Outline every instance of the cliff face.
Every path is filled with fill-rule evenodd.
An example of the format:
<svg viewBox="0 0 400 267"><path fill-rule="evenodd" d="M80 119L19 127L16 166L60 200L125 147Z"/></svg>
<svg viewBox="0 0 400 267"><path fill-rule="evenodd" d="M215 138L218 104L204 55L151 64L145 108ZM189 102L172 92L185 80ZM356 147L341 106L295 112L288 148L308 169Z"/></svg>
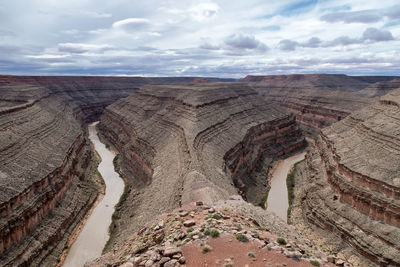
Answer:
<svg viewBox="0 0 400 267"><path fill-rule="evenodd" d="M156 215L176 208L183 204L199 200L211 204L220 199L225 199L238 192L251 201L257 202L266 191L266 183L267 172L273 159L297 149L305 144L293 115L258 98L257 93L244 84L236 83L208 83L167 86L145 86L127 98L122 99L107 107L100 121L99 127L103 133L119 151L122 156L122 173L135 188L128 197L122 210L117 233L114 242L120 242ZM134 215L135 221L130 220Z"/></svg>
<svg viewBox="0 0 400 267"><path fill-rule="evenodd" d="M302 186L304 191L302 197L303 214L307 221L324 229L338 233L347 242L365 256L373 261L383 265L392 264L398 266L400 261L400 167L398 163L400 155L400 88L382 97L374 104L352 114L343 120L323 130L316 140L315 145L311 151L307 154L301 177L308 182Z"/></svg>
<svg viewBox="0 0 400 267"><path fill-rule="evenodd" d="M72 110L53 96L41 88L32 86L16 85L11 87L3 86L0 110L0 209L0 261L2 266L8 266L54 264L58 259L50 256L53 252L61 252L69 234L84 215L98 194L99 188L92 177L95 163L91 160L93 156L87 141L78 123L73 116Z"/></svg>
<svg viewBox="0 0 400 267"><path fill-rule="evenodd" d="M308 75L284 75L262 76L247 76L242 81L246 82L266 98L266 100L277 104L295 114L298 121L302 124L304 129L313 135L315 135L323 128L330 125L335 122L339 121L354 111L362 108L369 104L373 103L373 97L382 95L395 88L398 83L398 78L394 77L372 77L320 74L310 74Z"/></svg>

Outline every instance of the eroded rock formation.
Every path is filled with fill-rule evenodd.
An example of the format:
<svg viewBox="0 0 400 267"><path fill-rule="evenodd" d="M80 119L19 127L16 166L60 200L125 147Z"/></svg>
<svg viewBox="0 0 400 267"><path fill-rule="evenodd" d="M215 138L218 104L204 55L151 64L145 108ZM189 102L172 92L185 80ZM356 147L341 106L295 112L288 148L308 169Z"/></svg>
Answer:
<svg viewBox="0 0 400 267"><path fill-rule="evenodd" d="M400 265L400 167L399 163L400 155L400 88L382 97L376 103L351 114L343 120L324 129L315 141L315 145L307 155L306 160L301 169L301 179L308 182L303 183L303 193L299 197L302 201L302 209L305 220L326 230L338 233L343 239L360 253L371 260L384 266L391 265L396 266Z"/></svg>
<svg viewBox="0 0 400 267"><path fill-rule="evenodd" d="M73 231L80 222L100 192L101 182L96 172L97 164L86 136L85 123L95 120L101 115L105 107L116 100L127 96L146 83L190 81L194 78L145 78L137 77L127 78L105 77L48 77L0 76L0 248L0 266L17 266L21 265L44 266L54 265Z"/></svg>
<svg viewBox="0 0 400 267"><path fill-rule="evenodd" d="M355 76L323 74L311 74L307 75L281 75L259 76L247 76L242 81L246 82L250 85L268 100L294 113L305 130L312 135L316 135L320 129L330 125L335 122L339 121L354 111L373 103L373 97L382 95L392 89L395 89L398 84L398 78L389 76Z"/></svg>
<svg viewBox="0 0 400 267"><path fill-rule="evenodd" d="M99 128L122 155L122 173L136 190L131 191L121 211L114 243L122 241L156 215L176 208L183 204L199 200L209 203L222 199L227 199L230 195L239 193L250 201L257 203L266 191L267 173L272 161L278 157L298 149L304 145L304 140L292 114L262 100L253 89L242 83L195 83L197 84L175 85L145 86L126 98L122 99L107 107L100 121Z"/></svg>

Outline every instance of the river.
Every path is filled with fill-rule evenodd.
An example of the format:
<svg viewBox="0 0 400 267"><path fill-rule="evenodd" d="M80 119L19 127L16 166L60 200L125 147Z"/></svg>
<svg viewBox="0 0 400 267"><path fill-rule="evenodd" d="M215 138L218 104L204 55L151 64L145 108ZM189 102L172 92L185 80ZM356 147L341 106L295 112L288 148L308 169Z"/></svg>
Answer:
<svg viewBox="0 0 400 267"><path fill-rule="evenodd" d="M86 262L94 259L100 256L105 245L109 238L109 234L108 230L111 223L111 219L115 206L118 202L124 189L124 183L119 174L114 171L113 160L115 155L112 151L108 150L104 144L99 139L97 135L96 125L98 122L88 125L89 137L99 155L100 155L102 160L98 167L98 170L102 176L106 186L105 195L96 206L86 222L82 230L75 241L72 245L64 262L62 267L78 267L83 266Z"/></svg>
<svg viewBox="0 0 400 267"><path fill-rule="evenodd" d="M288 193L286 183L287 176L294 164L304 159L306 153L304 151L303 153L297 154L281 161L275 167L272 173L271 182L271 187L268 195L267 202L267 210L271 211L281 218L286 222L287 220L287 210L289 206L288 201Z"/></svg>

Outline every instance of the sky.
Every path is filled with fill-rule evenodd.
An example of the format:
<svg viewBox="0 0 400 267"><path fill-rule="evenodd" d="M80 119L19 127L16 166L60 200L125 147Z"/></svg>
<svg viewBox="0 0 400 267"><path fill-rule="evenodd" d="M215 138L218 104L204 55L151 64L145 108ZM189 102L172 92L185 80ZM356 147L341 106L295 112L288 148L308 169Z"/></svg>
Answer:
<svg viewBox="0 0 400 267"><path fill-rule="evenodd" d="M400 2L396 0L373 1L365 0L306 0L302 1L288 0L213 0L209 1L193 0L108 0L0 0L0 74L31 75L93 75L144 76L199 76L239 78L250 75L309 73L342 73L352 75L399 75L400 65Z"/></svg>

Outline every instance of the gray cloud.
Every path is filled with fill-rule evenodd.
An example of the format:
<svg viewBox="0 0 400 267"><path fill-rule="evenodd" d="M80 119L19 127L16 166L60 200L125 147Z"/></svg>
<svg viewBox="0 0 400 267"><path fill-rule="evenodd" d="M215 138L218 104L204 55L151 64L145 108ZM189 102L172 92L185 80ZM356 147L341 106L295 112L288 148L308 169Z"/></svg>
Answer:
<svg viewBox="0 0 400 267"><path fill-rule="evenodd" d="M322 42L320 38L316 37L314 37L310 38L308 41L301 43L302 48L303 47L307 47L314 48L319 47Z"/></svg>
<svg viewBox="0 0 400 267"><path fill-rule="evenodd" d="M353 23L371 23L380 21L382 19L382 15L380 11L376 10L363 10L361 11L339 12L326 14L320 18L323 22L324 21L332 23L336 22Z"/></svg>
<svg viewBox="0 0 400 267"><path fill-rule="evenodd" d="M307 47L312 48L325 47L346 46L354 44L372 43L379 42L390 41L395 40L391 32L386 30L381 30L371 27L366 29L363 33L361 37L357 38L353 38L346 36L341 36L334 39L330 41L324 41L326 42L321 41L318 37L311 37L308 41L300 43L292 40L285 39L280 41L278 45L279 49L285 51L294 51L298 47Z"/></svg>
<svg viewBox="0 0 400 267"><path fill-rule="evenodd" d="M258 40L253 36L248 36L240 34L235 34L226 38L224 42L228 46L235 49L244 49L253 50L266 51L269 49L265 44Z"/></svg>
<svg viewBox="0 0 400 267"><path fill-rule="evenodd" d="M375 28L369 28L365 30L362 37L362 40L366 40L375 42L386 41L394 40L394 39L390 31L384 30L379 30Z"/></svg>
<svg viewBox="0 0 400 267"><path fill-rule="evenodd" d="M199 48L209 50L219 50L220 48L221 47L217 45L213 45L209 43L204 43L200 45Z"/></svg>
<svg viewBox="0 0 400 267"><path fill-rule="evenodd" d="M300 43L291 40L285 39L283 40L281 40L278 45L279 49L285 51L292 51L296 50L296 48L299 44Z"/></svg>

